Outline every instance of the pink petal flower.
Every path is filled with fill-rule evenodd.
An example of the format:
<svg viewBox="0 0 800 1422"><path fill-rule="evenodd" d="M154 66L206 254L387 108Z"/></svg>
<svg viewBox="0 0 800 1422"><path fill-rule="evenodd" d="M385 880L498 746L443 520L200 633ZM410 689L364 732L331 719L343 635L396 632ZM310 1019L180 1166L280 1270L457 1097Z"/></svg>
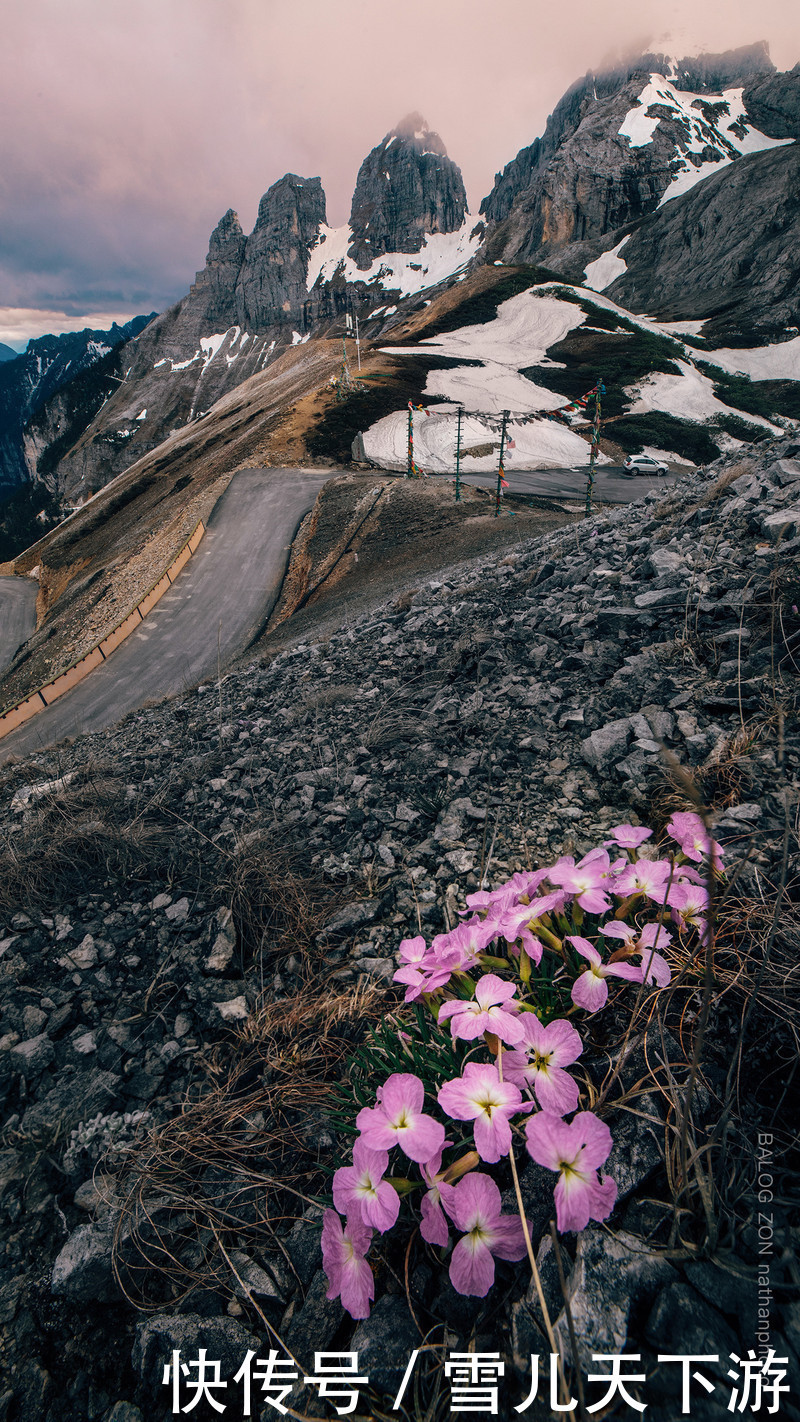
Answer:
<svg viewBox="0 0 800 1422"><path fill-rule="evenodd" d="M478 964L482 953L497 935L497 931L490 920L475 916L458 924L456 928L445 934L437 935L432 941L431 952L436 962L447 963L453 971L470 969Z"/></svg>
<svg viewBox="0 0 800 1422"><path fill-rule="evenodd" d="M424 972L412 965L408 965L401 968L394 973L392 980L406 986L405 1002L410 1002L419 998L422 992L428 990L427 984L428 980Z"/></svg>
<svg viewBox="0 0 800 1422"><path fill-rule="evenodd" d="M523 1108L521 1093L513 1083L501 1081L496 1067L468 1061L461 1076L443 1084L438 1093L438 1101L443 1110L455 1120L474 1120L475 1147L482 1160L494 1164L507 1154L511 1141L511 1131L508 1118Z"/></svg>
<svg viewBox="0 0 800 1422"><path fill-rule="evenodd" d="M655 947L666 947L673 937L663 926L654 922L649 922L639 931L635 926L613 921L602 926L601 931L605 936L624 940L628 951L633 955L641 956L641 980L661 986L666 986L671 979L671 970L662 955L654 951Z"/></svg>
<svg viewBox="0 0 800 1422"><path fill-rule="evenodd" d="M324 1213L322 1237L323 1268L328 1278L329 1286L326 1297L330 1300L340 1297L343 1306L353 1318L359 1319L369 1317L370 1303L374 1297L374 1278L366 1258L373 1232L366 1226L360 1216L349 1217L344 1227L335 1211L327 1209Z"/></svg>
<svg viewBox="0 0 800 1422"><path fill-rule="evenodd" d="M610 869L609 857L605 849L598 849L587 855L575 866L567 857L561 861L550 870L549 877L551 882L562 886L566 892L573 895L580 906L588 912L595 913L605 912L611 905L605 890L608 886L606 882Z"/></svg>
<svg viewBox="0 0 800 1422"><path fill-rule="evenodd" d="M601 926L600 931L605 936L615 938L622 940L627 944L632 944L637 941L638 931L635 925L630 925L618 920L610 920Z"/></svg>
<svg viewBox="0 0 800 1422"><path fill-rule="evenodd" d="M714 864L718 867L724 852L719 844L711 838L700 816L692 812L677 812L667 826L667 831L679 844L682 852L685 856L698 863L712 856Z"/></svg>
<svg viewBox="0 0 800 1422"><path fill-rule="evenodd" d="M510 1010L504 1006L516 995L516 987L493 974L486 974L479 981L476 987L474 1001L455 1000L446 1002L439 1009L438 1022L451 1020L451 1030L453 1038L474 1039L488 1031L493 1033L504 1042L513 1045L522 1040L523 1030L516 1012L516 1003Z"/></svg>
<svg viewBox="0 0 800 1422"><path fill-rule="evenodd" d="M442 1157L442 1148L428 1162L420 1164L420 1171L428 1188L421 1202L421 1217L420 1234L429 1244L445 1247L449 1241L449 1232L444 1210L449 1212L454 1193L455 1187L444 1182L441 1169ZM444 1145L452 1145L451 1141L446 1141Z"/></svg>
<svg viewBox="0 0 800 1422"><path fill-rule="evenodd" d="M629 962L621 962L604 964L596 948L588 940L574 934L567 939L589 963L589 968L580 974L573 984L571 995L574 1003L592 1014L605 1006L608 996L607 977L612 976L638 982L642 982L642 969Z"/></svg>
<svg viewBox="0 0 800 1422"><path fill-rule="evenodd" d="M419 964L427 952L426 940L422 935L414 938L402 940L399 946L399 956L405 964Z"/></svg>
<svg viewBox="0 0 800 1422"><path fill-rule="evenodd" d="M396 1073L390 1076L378 1092L378 1105L374 1108L363 1108L357 1116L356 1123L366 1145L377 1151L389 1150L397 1144L410 1159L419 1162L428 1160L443 1145L445 1137L444 1127L422 1111L424 1100L424 1086L419 1078L411 1074Z"/></svg>
<svg viewBox="0 0 800 1422"><path fill-rule="evenodd" d="M667 860L651 860L640 858L623 870L614 883L614 893L624 897L641 892L658 903L663 903L667 884L673 868Z"/></svg>
<svg viewBox="0 0 800 1422"><path fill-rule="evenodd" d="M454 1287L461 1294L485 1298L494 1281L495 1273L494 1256L510 1260L519 1260L525 1255L526 1247L521 1222L516 1216L502 1216L500 1190L491 1178L479 1172L472 1172L454 1188L450 1212L455 1226L465 1234L454 1248L450 1265L450 1277Z"/></svg>
<svg viewBox="0 0 800 1422"><path fill-rule="evenodd" d="M685 880L699 886L705 886L706 880L700 873L689 865L682 864L676 867L675 879L679 884Z"/></svg>
<svg viewBox="0 0 800 1422"><path fill-rule="evenodd" d="M666 960L652 949L648 948L638 950L641 954L641 962L642 980L646 983L664 987L668 985L671 980L671 970Z"/></svg>
<svg viewBox="0 0 800 1422"><path fill-rule="evenodd" d="M591 1219L604 1220L610 1213L616 1198L616 1184L607 1176L600 1181L597 1171L611 1152L612 1140L608 1127L591 1112L580 1112L568 1123L545 1111L541 1111L526 1123L527 1148L532 1158L539 1164L560 1174L554 1193L559 1231L583 1230Z"/></svg>
<svg viewBox="0 0 800 1422"><path fill-rule="evenodd" d="M576 1060L584 1048L579 1032L565 1020L558 1019L545 1026L532 1014L524 1014L522 1020L525 1031L524 1049L503 1053L503 1077L521 1088L527 1087L533 1090L541 1107L558 1115L569 1114L577 1108L579 1097L579 1089L576 1082L563 1068Z"/></svg>
<svg viewBox="0 0 800 1422"><path fill-rule="evenodd" d="M580 1007L590 1013L598 1012L606 1003L608 998L608 988L604 974L591 969L580 974L574 983L571 992L571 997L576 1006Z"/></svg>
<svg viewBox="0 0 800 1422"><path fill-rule="evenodd" d="M360 1215L365 1223L383 1233L393 1226L399 1214L400 1200L396 1190L383 1177L388 1167L388 1151L372 1151L360 1137L353 1147L353 1165L343 1167L336 1171L333 1178L333 1198L336 1209L346 1215Z"/></svg>
<svg viewBox="0 0 800 1422"><path fill-rule="evenodd" d="M652 836L653 830L645 827L635 827L629 824L623 824L611 828L612 838L604 842L605 846L614 844L627 849L636 849L639 845Z"/></svg>

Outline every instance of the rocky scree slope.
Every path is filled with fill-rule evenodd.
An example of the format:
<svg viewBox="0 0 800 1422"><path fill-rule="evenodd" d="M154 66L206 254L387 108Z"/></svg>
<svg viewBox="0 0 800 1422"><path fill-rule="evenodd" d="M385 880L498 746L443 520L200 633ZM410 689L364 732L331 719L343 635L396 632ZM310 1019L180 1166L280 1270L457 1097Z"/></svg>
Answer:
<svg viewBox="0 0 800 1422"><path fill-rule="evenodd" d="M381 1272L373 1317L354 1328L324 1296L315 1210L271 1233L242 1187L242 1163L281 1170L268 1086L282 1059L261 1039L292 1053L325 983L363 1019L385 1008L399 938L443 929L485 872L494 883L519 866L589 849L623 818L661 823L680 800L664 779L662 747L694 771L745 904L773 893L800 789L797 683L800 444L785 439L687 476L670 492L533 541L522 539L512 555L467 562L320 642L310 638L259 658L181 699L138 713L114 730L4 768L1 1085L4 1102L0 1287L6 1414L17 1422L65 1422L77 1415L123 1422L169 1416L160 1374L172 1348L207 1348L231 1378L249 1347L264 1350L260 1323L225 1264L208 1273L212 1221L239 1220L236 1269L254 1282L260 1306L306 1365L315 1348L354 1346L379 1393L393 1389L418 1338L401 1291ZM656 1391L652 1415L664 1422L676 1414L675 1383L655 1372L657 1351L728 1354L753 1343L751 1294L712 1260L663 1260L670 1211L662 1161L663 1129L615 1111L609 1119L620 1140L608 1167L621 1188L610 1232L590 1229L565 1254L573 1312L585 1350L641 1352ZM157 1125L169 1130L187 1090L217 1101L198 1161L173 1133L170 1160L142 1188L151 1220L178 1184L178 1206L162 1218L179 1298L153 1269L131 1276L155 1312L138 1316L117 1292L110 1261L126 1142ZM422 1259L411 1280L415 1311L433 1325L446 1322L451 1349L482 1339L508 1357L510 1381L541 1347L525 1268L508 1271L500 1312L457 1298ZM773 1129L776 1017L761 1012L752 1024L737 1130ZM704 1053L704 1112L715 1121L743 1007L734 991L715 1000ZM335 1136L322 1108L294 1106L288 1113L294 1143L305 1142L304 1189L335 1156ZM316 910L301 926L277 910L288 845L316 886ZM797 1370L798 1321L776 1249L772 1344ZM527 1167L523 1187L538 1236L550 1215L552 1188ZM747 1267L756 1261L757 1233L740 1217L734 1258ZM774 952L792 961L793 906L788 902ZM768 1005L780 1019L791 1005L771 978ZM541 1260L554 1313L561 1297L545 1252ZM711 1399L693 1405L704 1419L729 1415ZM659 1120L666 1096L654 1087L646 1110ZM145 1258L154 1240L138 1231Z"/></svg>

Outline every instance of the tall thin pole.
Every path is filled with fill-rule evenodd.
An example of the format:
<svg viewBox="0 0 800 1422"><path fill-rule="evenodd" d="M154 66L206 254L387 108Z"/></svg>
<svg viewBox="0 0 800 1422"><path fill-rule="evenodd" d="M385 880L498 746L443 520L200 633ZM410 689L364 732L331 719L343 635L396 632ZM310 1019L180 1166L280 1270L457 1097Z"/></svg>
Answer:
<svg viewBox="0 0 800 1422"><path fill-rule="evenodd" d="M358 370L361 371L360 346L358 315L355 313L355 335L357 350Z"/></svg>
<svg viewBox="0 0 800 1422"><path fill-rule="evenodd" d="M413 431L413 407L410 401L408 404L408 448L407 471L406 477L411 479L414 475Z"/></svg>
<svg viewBox="0 0 800 1422"><path fill-rule="evenodd" d="M590 517L592 510L592 495L595 467L599 446L599 437L601 414L601 396L606 392L602 380L599 376L595 393L595 405L590 456L590 462L586 493L585 517Z"/></svg>
<svg viewBox="0 0 800 1422"><path fill-rule="evenodd" d="M458 407L457 422L456 464L455 500L460 502L460 466L461 444L461 430L462 422L463 408L460 404Z"/></svg>
<svg viewBox="0 0 800 1422"><path fill-rule="evenodd" d="M505 451L507 423L509 414L509 410L503 410L502 415L500 450L496 490L495 509L495 517L499 516L500 512L502 489L502 485L504 481L504 455Z"/></svg>

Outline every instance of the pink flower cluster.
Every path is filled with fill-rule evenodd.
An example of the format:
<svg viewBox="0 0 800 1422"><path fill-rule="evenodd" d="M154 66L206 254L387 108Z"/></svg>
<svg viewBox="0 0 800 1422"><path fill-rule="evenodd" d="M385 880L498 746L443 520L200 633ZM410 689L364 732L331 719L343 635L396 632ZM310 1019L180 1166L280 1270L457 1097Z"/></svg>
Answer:
<svg viewBox="0 0 800 1422"><path fill-rule="evenodd" d="M592 1112L579 1110L580 1087L569 1071L584 1051L580 1033L565 1015L551 1019L538 1000L539 968L548 953L548 1003L558 994L569 1012L597 1013L607 1002L611 978L659 988L669 984L672 973L664 954L676 936L707 932L708 893L693 864L719 866L723 850L708 835L699 815L676 814L667 828L680 849L668 858L651 858L640 850L653 831L625 824L616 826L610 839L576 863L566 855L549 868L517 874L495 891L482 890L466 898L471 915L428 947L423 936L401 942L396 980L406 987L406 1002L421 1000L431 1011L438 1030L466 1055L459 1075L441 1082L426 1111L424 1080L411 1071L391 1074L377 1090L375 1104L359 1111L352 1161L333 1175L333 1210L326 1210L321 1244L330 1291L356 1319L366 1317L375 1291L368 1256L374 1230L383 1233L396 1226L404 1197L417 1212L420 1235L430 1245L449 1252L449 1275L457 1292L484 1297L494 1283L495 1259L520 1260L527 1250L520 1218L502 1214L500 1188L478 1165L496 1166L509 1156L515 1131L534 1161L557 1174L554 1195L558 1228L567 1232L607 1218L616 1200L617 1184L599 1171L613 1149L609 1128ZM471 1129L473 1150L446 1138L456 1121ZM400 1033L411 1062L413 1036ZM450 1226L460 1235L451 1249ZM480 1049L491 1059L474 1059Z"/></svg>
<svg viewBox="0 0 800 1422"><path fill-rule="evenodd" d="M398 1177L386 1179L390 1149L396 1145L419 1169L421 1178L420 1235L430 1244L446 1250L450 1244L450 1222L461 1235L450 1254L449 1275L454 1288L463 1295L486 1296L495 1279L495 1257L518 1262L527 1250L520 1217L502 1213L500 1190L490 1176L471 1168L480 1161L493 1165L508 1155L512 1141L511 1118L532 1112L534 1103L523 1101L521 1086L503 1079L496 1064L466 1062L462 1075L441 1085L436 1098L443 1113L454 1120L473 1122L475 1150L443 1169L443 1151L453 1143L445 1139L445 1127L423 1111L424 1085L415 1074L393 1074L378 1091L376 1108L364 1108L356 1118L360 1133L353 1150L353 1163L337 1170L332 1181L335 1210L326 1210L322 1238L323 1265L329 1280L328 1299L338 1298L355 1319L367 1317L375 1283L367 1258L374 1229L384 1234L397 1222L401 1198L394 1184L408 1185ZM559 1174L554 1196L560 1230L583 1229L590 1219L606 1219L616 1199L616 1186L609 1176L600 1181L597 1169L611 1152L611 1131L591 1112L578 1112L568 1124L558 1113L559 1106L574 1111L579 1091L558 1061L574 1061L582 1048L577 1033L564 1021L528 1033L528 1041L537 1043L531 1059L521 1050L504 1058L524 1089L531 1089L558 1108L540 1111L526 1126L526 1146L534 1160Z"/></svg>
<svg viewBox="0 0 800 1422"><path fill-rule="evenodd" d="M662 987L670 983L670 970L663 953L674 937L665 924L670 923L681 936L696 931L702 941L707 931L708 891L694 864L708 862L719 869L723 852L696 813L675 813L667 828L680 850L673 857L652 858L639 851L653 830L624 823L614 828L611 838L576 862L567 855L548 868L516 874L496 891L481 890L466 897L472 915L449 933L435 936L429 949L422 935L400 943L401 966L393 979L406 987L406 1002L439 997L445 988L460 984L469 991L473 970L496 965L492 952L525 953L530 963L538 969L544 952L554 949L562 958L561 973L572 977L571 997L574 1005L592 1013L606 1005L610 977ZM514 1049L522 1041L509 988L491 971L472 998L471 991L441 1005L439 1021L451 1019L456 1038L476 1037L489 1030ZM594 941L580 931L588 914L597 920Z"/></svg>
<svg viewBox="0 0 800 1422"><path fill-rule="evenodd" d="M419 1168L424 1192L421 1203L421 1235L427 1242L444 1248L450 1243L447 1215L462 1236L450 1255L450 1278L458 1292L485 1296L494 1281L494 1257L521 1260L526 1248L520 1219L501 1213L499 1189L490 1177L475 1172L453 1185L442 1168L442 1155L446 1144L444 1126L423 1111L424 1085L416 1075L395 1073L378 1089L376 1107L363 1109L356 1119L360 1134L353 1149L353 1165L340 1168L332 1179L335 1209L347 1215L345 1225L334 1210L326 1210L322 1237L323 1263L329 1282L328 1298L338 1297L354 1318L367 1317L375 1285L366 1257L375 1228L382 1233L393 1227L400 1210L400 1196L386 1178L390 1149L396 1145ZM462 1120L475 1116L476 1140L492 1100L499 1104L495 1125L500 1140L510 1139L510 1129L501 1111L518 1109L522 1097L516 1088L503 1088L495 1068L475 1068L479 1072L494 1073L495 1083L482 1081L461 1093L446 1113ZM493 1130L483 1128L488 1160L500 1159ZM438 1099L441 1105L448 1088L442 1086ZM457 1080L446 1085L456 1090L461 1083ZM473 1097L481 1103L472 1110Z"/></svg>

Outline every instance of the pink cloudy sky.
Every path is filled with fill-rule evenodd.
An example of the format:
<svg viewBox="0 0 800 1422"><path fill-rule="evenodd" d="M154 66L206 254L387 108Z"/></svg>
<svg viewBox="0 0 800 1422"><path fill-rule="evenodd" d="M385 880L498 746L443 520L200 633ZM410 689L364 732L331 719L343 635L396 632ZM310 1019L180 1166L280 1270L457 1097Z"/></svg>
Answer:
<svg viewBox="0 0 800 1422"><path fill-rule="evenodd" d="M791 68L800 57L800 5L787 0L649 0L409 0L392 5L363 0L54 0L0 0L5 63L0 105L0 340L22 349L28 337L162 309L185 291L204 260L210 230L230 205L250 231L262 192L286 171L322 178L332 224L346 221L357 170L365 154L408 110L421 109L462 169L473 213L491 186L495 172L542 132L548 114L570 82L616 55L648 47L670 32L680 53L724 49L766 38L778 68Z"/></svg>

